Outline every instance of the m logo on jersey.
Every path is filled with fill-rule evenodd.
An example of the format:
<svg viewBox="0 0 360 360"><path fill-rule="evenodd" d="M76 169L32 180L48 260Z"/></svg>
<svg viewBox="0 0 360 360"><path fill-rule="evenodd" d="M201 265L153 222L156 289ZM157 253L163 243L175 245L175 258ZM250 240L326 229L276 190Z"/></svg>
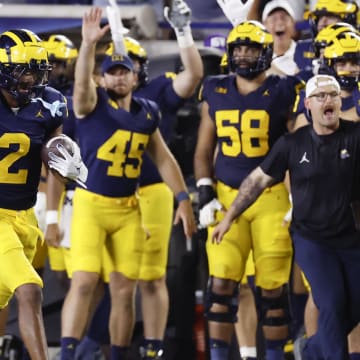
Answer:
<svg viewBox="0 0 360 360"><path fill-rule="evenodd" d="M299 162L300 164L305 163L310 163L310 161L307 157L307 152L304 152L304 153L300 161Z"/></svg>
<svg viewBox="0 0 360 360"><path fill-rule="evenodd" d="M227 88L221 87L216 87L215 90L216 93L225 94L227 94L228 90Z"/></svg>

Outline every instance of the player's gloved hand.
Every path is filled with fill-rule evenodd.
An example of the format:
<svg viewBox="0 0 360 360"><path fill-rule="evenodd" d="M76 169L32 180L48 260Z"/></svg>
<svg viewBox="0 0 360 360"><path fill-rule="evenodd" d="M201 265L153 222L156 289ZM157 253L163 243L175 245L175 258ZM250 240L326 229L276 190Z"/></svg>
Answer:
<svg viewBox="0 0 360 360"><path fill-rule="evenodd" d="M217 0L217 2L224 14L234 27L238 25L244 20L246 19L247 11L248 13L248 8L250 8L251 1L246 1L244 4L242 0Z"/></svg>
<svg viewBox="0 0 360 360"><path fill-rule="evenodd" d="M215 225L216 223L215 215L216 211L219 211L223 209L223 207L221 203L215 198L212 200L203 207L200 209L199 216L199 224L201 228L205 228L212 225Z"/></svg>
<svg viewBox="0 0 360 360"><path fill-rule="evenodd" d="M74 152L72 156L63 145L57 144L58 151L61 153L62 157L60 157L49 151L49 158L51 159L48 163L49 167L59 172L59 174L68 179L76 182L83 187L87 188L85 184L88 174L88 170L86 166L82 161L80 153L80 149L77 144L73 141L73 148Z"/></svg>
<svg viewBox="0 0 360 360"><path fill-rule="evenodd" d="M190 25L191 19L191 10L187 4L182 0L173 0L172 8L170 9L168 6L164 7L164 16L165 18L174 30L178 41L179 47L183 48L192 46L194 43L193 39Z"/></svg>
<svg viewBox="0 0 360 360"><path fill-rule="evenodd" d="M196 183L197 189L198 189L199 201L198 200L199 206L199 210L213 199L216 198L216 194L213 185L213 179L204 177L199 179Z"/></svg>

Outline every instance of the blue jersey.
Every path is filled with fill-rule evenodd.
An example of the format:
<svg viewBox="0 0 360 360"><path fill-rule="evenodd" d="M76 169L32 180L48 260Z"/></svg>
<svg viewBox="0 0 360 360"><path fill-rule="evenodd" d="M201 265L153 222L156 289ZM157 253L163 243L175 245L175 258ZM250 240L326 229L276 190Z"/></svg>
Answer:
<svg viewBox="0 0 360 360"><path fill-rule="evenodd" d="M0 98L0 204L0 208L19 210L23 210L31 208L35 204L41 169L41 149L43 145L54 131L63 124L63 120L67 115L66 99L56 90L47 86L43 92L41 98L36 98L26 105L14 113L8 106L3 97Z"/></svg>
<svg viewBox="0 0 360 360"><path fill-rule="evenodd" d="M155 101L159 106L162 116L159 126L160 131L166 142L169 141L175 124L178 110L184 103L184 99L178 96L173 89L173 80L176 74L172 73L166 73L153 79L147 84L139 88L135 91L135 95ZM140 179L140 186L144 186L155 183L162 182L161 177L156 167L146 153L144 156Z"/></svg>
<svg viewBox="0 0 360 360"><path fill-rule="evenodd" d="M238 188L243 179L256 167L260 164L276 140L287 131L287 123L293 103L300 88L303 87L303 83L299 78L291 76L285 77L280 77L276 75L269 76L258 89L246 95L239 94L236 85L236 75L208 77L204 83L201 98L209 104L209 113L216 126L218 152L215 163L215 177L222 182L233 188Z"/></svg>
<svg viewBox="0 0 360 360"><path fill-rule="evenodd" d="M312 62L315 58L315 54L313 44L313 39L305 39L303 40L299 40L296 45L294 56L294 60L300 70L312 71L313 66Z"/></svg>
<svg viewBox="0 0 360 360"><path fill-rule="evenodd" d="M130 113L117 106L104 89L97 87L98 101L94 110L84 118L78 121L77 129L82 158L89 171L86 184L89 191L109 197L123 197L133 195L136 189L142 163L143 155L151 135L157 128L160 116L158 106L150 100L134 97L132 99Z"/></svg>

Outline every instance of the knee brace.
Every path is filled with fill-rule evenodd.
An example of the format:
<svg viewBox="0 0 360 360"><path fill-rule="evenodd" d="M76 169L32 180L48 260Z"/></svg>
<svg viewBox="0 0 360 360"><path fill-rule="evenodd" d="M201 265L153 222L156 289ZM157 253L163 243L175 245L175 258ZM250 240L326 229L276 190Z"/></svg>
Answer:
<svg viewBox="0 0 360 360"><path fill-rule="evenodd" d="M239 290L237 285L235 286L232 295L221 295L217 294L212 291L213 280L211 276L209 281L208 286L205 302L205 314L206 318L210 321L225 323L235 323L237 320L238 298L238 294ZM227 307L227 311L222 313L212 312L211 308L213 304L218 304L223 305Z"/></svg>
<svg viewBox="0 0 360 360"><path fill-rule="evenodd" d="M262 326L271 326L275 327L279 326L288 325L291 321L291 320L288 291L288 286L284 285L282 290L282 294L278 297L274 298L270 298L262 296L260 287L257 289L258 293L258 311L259 321ZM283 315L279 316L267 316L267 312L270 310L283 310Z"/></svg>

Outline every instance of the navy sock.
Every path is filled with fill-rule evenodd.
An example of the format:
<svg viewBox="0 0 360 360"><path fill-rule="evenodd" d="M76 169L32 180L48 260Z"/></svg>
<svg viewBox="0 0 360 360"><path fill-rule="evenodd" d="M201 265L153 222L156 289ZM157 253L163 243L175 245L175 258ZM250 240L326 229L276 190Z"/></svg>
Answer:
<svg viewBox="0 0 360 360"><path fill-rule="evenodd" d="M97 351L101 350L101 344L87 336L85 336L81 341L77 347L76 349L75 356L76 359L81 359L92 358Z"/></svg>
<svg viewBox="0 0 360 360"><path fill-rule="evenodd" d="M65 337L61 338L61 353L60 360L74 360L75 358L75 354L76 348L79 344L79 340L75 338L71 337Z"/></svg>
<svg viewBox="0 0 360 360"><path fill-rule="evenodd" d="M360 360L360 353L351 353L349 354L350 360Z"/></svg>
<svg viewBox="0 0 360 360"><path fill-rule="evenodd" d="M163 352L163 344L164 346L163 340L155 339L144 339L140 352L142 357L142 359L146 359L146 360L155 358L157 356L162 356Z"/></svg>
<svg viewBox="0 0 360 360"><path fill-rule="evenodd" d="M303 327L304 323L304 315L306 303L308 298L308 294L295 294L295 293L291 295L291 303L293 318L293 330L292 328L293 339L295 340L296 338L299 334L299 330Z"/></svg>
<svg viewBox="0 0 360 360"><path fill-rule="evenodd" d="M265 340L266 352L266 360L283 360L284 358L284 352L283 348L286 343L286 340Z"/></svg>
<svg viewBox="0 0 360 360"><path fill-rule="evenodd" d="M209 342L210 348L210 355L211 360L223 360L228 358L229 352L229 344L222 340L221 340L210 338Z"/></svg>
<svg viewBox="0 0 360 360"><path fill-rule="evenodd" d="M87 337L91 338L91 339L96 341L100 344L109 344L109 330L108 326L109 322L111 305L111 300L109 288L109 284L104 284L104 295L101 301L97 307L93 316L90 323L87 333Z"/></svg>
<svg viewBox="0 0 360 360"><path fill-rule="evenodd" d="M124 360L126 359L129 348L127 345L126 347L122 346L111 345L111 349L110 360Z"/></svg>

